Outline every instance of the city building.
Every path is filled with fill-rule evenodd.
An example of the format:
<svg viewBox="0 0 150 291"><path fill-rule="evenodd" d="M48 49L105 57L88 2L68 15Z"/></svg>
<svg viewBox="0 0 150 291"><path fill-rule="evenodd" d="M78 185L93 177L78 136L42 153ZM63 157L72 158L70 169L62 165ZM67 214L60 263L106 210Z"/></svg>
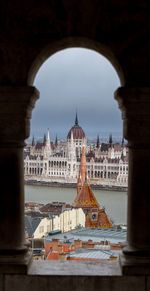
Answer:
<svg viewBox="0 0 150 291"><path fill-rule="evenodd" d="M150 186L149 172L150 150L150 66L150 8L149 1L131 1L127 0L117 1L112 0L108 1L44 1L24 1L2 1L0 12L1 17L0 52L0 62L1 66L0 83L0 159L1 165L0 170L1 184L0 207L1 218L0 223L0 232L1 236L0 245L0 287L2 291L20 290L25 291L38 290L90 290L94 291L100 288L106 291L115 290L129 290L148 291L150 287L150 214L149 192ZM70 47L81 47L92 49L105 56L114 67L120 79L120 88L116 88L115 97L121 110L123 122L123 134L128 143L129 155L128 204L128 222L126 243L124 243L119 262L100 262L96 264L67 262L58 263L53 261L36 263L32 261L31 249L25 240L24 229L24 190L23 167L23 153L24 141L30 136L30 121L35 103L40 94L33 84L37 72L44 62L56 52ZM101 106L101 99L99 93L99 99L96 104L97 108Z"/></svg>
<svg viewBox="0 0 150 291"><path fill-rule="evenodd" d="M61 214L57 215L52 215L51 217L47 218L43 218L38 225L34 233L34 238L41 238L48 234L49 232L53 231L57 230L56 231L60 230L62 232L66 232L73 229L80 227L85 227L85 215L82 209L81 208L77 209L73 208L74 209L65 209Z"/></svg>
<svg viewBox="0 0 150 291"><path fill-rule="evenodd" d="M76 114L74 126L69 131L67 136L66 145L59 144L55 141L55 145L50 142L50 135L48 129L47 138L45 135L42 143L36 142L33 137L31 148L29 150L24 152L24 168L25 180L52 182L65 183L76 183L78 175L80 164L82 148L83 146L85 147L87 162L87 173L90 180L91 184L113 186L127 187L128 177L128 160L127 149L123 139L121 144L113 144L112 138L111 134L107 144L100 143L98 135L96 146L92 149L87 145L87 141L83 129L79 126L77 114Z"/></svg>
<svg viewBox="0 0 150 291"><path fill-rule="evenodd" d="M106 230L89 228L84 229L80 229L74 230L65 233L65 238L62 233L52 233L44 238L45 256L45 260L65 260L88 261L106 261L118 260L119 255L121 252L121 244L126 238L126 230L118 229L114 229L116 228Z"/></svg>

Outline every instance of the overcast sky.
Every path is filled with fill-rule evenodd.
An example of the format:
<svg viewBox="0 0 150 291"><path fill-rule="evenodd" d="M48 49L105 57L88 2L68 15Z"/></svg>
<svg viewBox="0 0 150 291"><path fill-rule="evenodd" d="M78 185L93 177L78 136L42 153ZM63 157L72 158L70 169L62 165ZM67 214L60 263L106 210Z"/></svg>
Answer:
<svg viewBox="0 0 150 291"><path fill-rule="evenodd" d="M113 92L120 86L120 82L116 72L110 63L102 56L96 52L87 49L75 48L71 48L60 51L49 58L41 67L36 76L34 84L40 92L40 98L37 102L32 114L31 129L31 136L39 137L43 135L49 127L51 139L54 139L57 134L58 138L66 137L69 130L74 124L76 109L78 114L79 125L83 128L87 137L94 137L99 134L100 136L111 132L115 135L122 135L122 127L121 114L117 103L113 97Z"/></svg>

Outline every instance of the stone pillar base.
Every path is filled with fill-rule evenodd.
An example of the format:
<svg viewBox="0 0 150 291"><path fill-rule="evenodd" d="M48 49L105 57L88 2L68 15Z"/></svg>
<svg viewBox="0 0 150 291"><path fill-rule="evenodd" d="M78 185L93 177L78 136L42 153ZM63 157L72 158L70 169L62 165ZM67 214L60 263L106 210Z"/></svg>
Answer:
<svg viewBox="0 0 150 291"><path fill-rule="evenodd" d="M32 250L27 248L25 249L26 248L14 251L6 250L0 252L0 273L17 274L26 274L32 260Z"/></svg>
<svg viewBox="0 0 150 291"><path fill-rule="evenodd" d="M125 275L150 275L150 257L143 257L133 256L129 256L122 254L121 254L119 258L119 262L122 270L122 274Z"/></svg>

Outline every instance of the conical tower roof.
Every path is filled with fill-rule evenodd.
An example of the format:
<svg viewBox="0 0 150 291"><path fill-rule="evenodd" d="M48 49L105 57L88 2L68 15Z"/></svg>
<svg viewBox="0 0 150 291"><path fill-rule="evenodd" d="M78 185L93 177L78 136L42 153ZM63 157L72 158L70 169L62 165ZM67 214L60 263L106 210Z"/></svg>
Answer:
<svg viewBox="0 0 150 291"><path fill-rule="evenodd" d="M80 207L83 208L92 208L94 207L99 208L100 206L95 197L89 184L85 181L84 185L83 185L81 190L78 194L75 201L74 202L74 206L80 208Z"/></svg>
<svg viewBox="0 0 150 291"><path fill-rule="evenodd" d="M87 167L86 160L85 147L82 147L82 153L80 166L79 175L81 182L82 187L87 177Z"/></svg>

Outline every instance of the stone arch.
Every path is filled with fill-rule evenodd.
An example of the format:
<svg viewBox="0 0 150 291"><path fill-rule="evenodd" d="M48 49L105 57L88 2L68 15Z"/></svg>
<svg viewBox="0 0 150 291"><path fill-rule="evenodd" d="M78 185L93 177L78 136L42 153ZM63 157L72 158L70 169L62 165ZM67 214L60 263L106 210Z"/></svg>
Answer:
<svg viewBox="0 0 150 291"><path fill-rule="evenodd" d="M26 85L32 85L37 70L46 59L46 48L43 54L43 48L50 39L54 40L64 36L83 35L89 36L108 44L113 49L106 55L107 47L101 44L101 54L104 47L104 55L114 63L117 55L124 69L122 70L128 79L126 87L118 91L116 95L123 113L124 125L124 136L129 142L131 160L129 178L130 182L128 212L128 244L124 249L124 254L127 258L125 266L125 274L145 274L149 274L150 264L149 260L150 246L150 237L148 232L150 227L149 194L149 179L144 175L150 160L150 104L149 100L150 92L149 69L149 6L148 1L138 1L132 5L131 1L82 1L75 7L75 1L37 1L36 8L33 1L26 3L26 11L22 0L19 6L3 1L2 13L7 10L6 17L1 17L1 71L0 82L2 86L1 91L1 110L6 118L1 120L2 126L0 136L1 144L10 146L4 151L1 146L2 163L9 170L2 173L1 185L7 194L8 200L1 198L1 209L4 216L0 223L3 234L0 245L1 251L5 256L7 268L10 262L12 266L11 273L14 268L14 256L20 262L21 268L23 261L25 267L25 260L21 255L27 253L24 245L23 214L23 189L21 151L19 147L23 145L23 141L29 134L29 121L31 110L36 98L37 92ZM148 281L148 277L141 277L141 281L136 281L136 285ZM51 44L52 53L59 50L55 47ZM121 282L127 281L129 287L131 280L127 277ZM9 155L13 153L17 159L12 160ZM7 180L10 179L12 185L8 186ZM14 236L14 226L18 221ZM137 211L140 204L142 211ZM7 211L3 212L4 207L7 207ZM13 216L8 214L13 210ZM70 42L75 45L71 37ZM138 220L138 232L136 226ZM2 270L6 271L5 265ZM14 110L13 115L10 108ZM1 262L4 264L3 256Z"/></svg>
<svg viewBox="0 0 150 291"><path fill-rule="evenodd" d="M117 58L111 49L111 48L101 43L96 41L93 39L82 37L68 37L70 38L65 38L56 42L53 42L48 45L43 49L41 51L34 60L29 69L27 79L27 85L32 86L34 82L35 77L38 71L44 62L54 54L64 49L77 47L80 48L90 49L104 56L112 65L117 73L120 80L121 86L124 86L125 82L125 78L122 67L121 66L118 59Z"/></svg>

